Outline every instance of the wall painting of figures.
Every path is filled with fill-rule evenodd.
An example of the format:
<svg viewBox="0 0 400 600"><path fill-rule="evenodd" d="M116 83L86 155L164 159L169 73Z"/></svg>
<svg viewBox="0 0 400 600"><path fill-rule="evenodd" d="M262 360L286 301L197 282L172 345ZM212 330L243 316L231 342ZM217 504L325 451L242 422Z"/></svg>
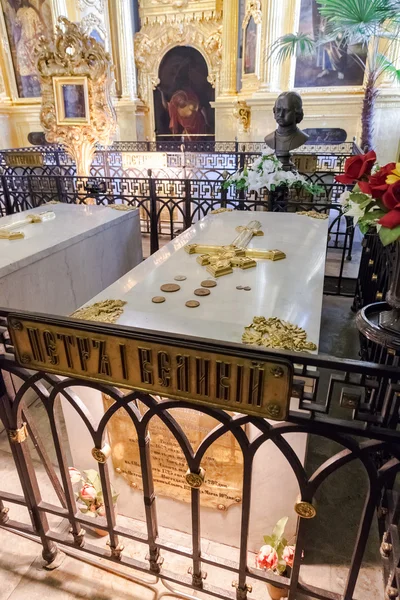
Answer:
<svg viewBox="0 0 400 600"><path fill-rule="evenodd" d="M40 85L36 70L35 55L35 48L40 36L48 36L52 34L53 28L53 23L50 0L1 0L1 5L3 12L12 59L19 98L40 97Z"/></svg>
<svg viewBox="0 0 400 600"><path fill-rule="evenodd" d="M362 86L364 77L364 70L357 60L352 55L357 54L365 63L366 55L366 49L361 46L349 46L344 39L338 37L336 40L321 44L313 55L305 57L298 57L296 61L295 80L295 88L346 86ZM317 0L301 0L300 21L298 31L309 35L316 40L320 39L326 35L326 20L319 14Z"/></svg>

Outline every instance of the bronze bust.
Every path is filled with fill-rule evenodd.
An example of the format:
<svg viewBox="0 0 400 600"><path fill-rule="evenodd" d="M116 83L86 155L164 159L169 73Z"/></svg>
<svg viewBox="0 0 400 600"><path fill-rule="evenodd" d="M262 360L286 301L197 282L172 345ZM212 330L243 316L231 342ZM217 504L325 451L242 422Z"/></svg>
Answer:
<svg viewBox="0 0 400 600"><path fill-rule="evenodd" d="M303 120L304 115L301 96L296 92L291 91L280 94L275 103L273 111L275 119L278 124L278 129L265 137L265 142L270 148L275 150L275 154L281 161L285 170L291 170L294 166L290 160L290 151L294 150L303 145L308 140L308 136L296 126Z"/></svg>

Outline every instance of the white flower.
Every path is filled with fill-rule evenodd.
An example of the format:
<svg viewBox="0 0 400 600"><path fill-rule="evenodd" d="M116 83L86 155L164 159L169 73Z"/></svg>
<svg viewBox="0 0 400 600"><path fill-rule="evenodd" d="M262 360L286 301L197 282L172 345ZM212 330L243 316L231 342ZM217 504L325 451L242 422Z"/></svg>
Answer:
<svg viewBox="0 0 400 600"><path fill-rule="evenodd" d="M346 210L346 216L352 216L354 219L354 224L357 224L360 218L364 217L365 213L365 208L361 208L361 206L357 203L350 200L348 205L350 209Z"/></svg>
<svg viewBox="0 0 400 600"><path fill-rule="evenodd" d="M341 195L339 199L339 203L343 206L347 206L349 204L349 200L351 193L350 191L344 191Z"/></svg>
<svg viewBox="0 0 400 600"><path fill-rule="evenodd" d="M77 469L73 467L69 467L69 471L70 479L72 484L75 484L81 481L82 477L81 473Z"/></svg>

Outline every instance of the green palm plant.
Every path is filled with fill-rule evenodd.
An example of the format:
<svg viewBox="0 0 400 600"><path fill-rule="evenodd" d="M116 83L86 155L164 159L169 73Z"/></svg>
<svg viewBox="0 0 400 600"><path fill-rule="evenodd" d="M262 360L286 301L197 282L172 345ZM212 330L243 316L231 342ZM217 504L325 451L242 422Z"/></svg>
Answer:
<svg viewBox="0 0 400 600"><path fill-rule="evenodd" d="M364 96L362 110L362 125L361 148L366 151L373 148L373 128L376 100L379 93L378 83L381 76L386 73L394 79L400 82L400 70L393 64L389 58L393 46L399 38L400 28L400 0L317 0L318 9L321 17L325 19L326 26L324 35L316 39L306 33L287 34L277 39L271 46L268 59L274 59L281 63L291 57L312 55L320 46L332 42L346 45L348 52L365 70ZM365 62L353 48L361 45L367 50L367 57Z"/></svg>

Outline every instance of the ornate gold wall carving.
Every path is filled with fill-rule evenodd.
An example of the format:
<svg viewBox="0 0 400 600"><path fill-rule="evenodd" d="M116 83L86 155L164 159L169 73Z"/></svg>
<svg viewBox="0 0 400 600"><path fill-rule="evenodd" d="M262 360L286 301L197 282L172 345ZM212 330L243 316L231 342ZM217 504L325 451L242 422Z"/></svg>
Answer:
<svg viewBox="0 0 400 600"><path fill-rule="evenodd" d="M42 90L41 122L48 141L63 144L76 163L78 176L89 176L96 143L109 144L116 129L116 115L112 104L110 91L114 80L110 55L105 50L102 45L84 33L82 26L72 23L62 16L57 27L55 39L50 41L42 38L38 50L37 61ZM58 124L56 100L53 85L53 79L59 77L78 77L87 79L90 123L82 124Z"/></svg>
<svg viewBox="0 0 400 600"><path fill-rule="evenodd" d="M239 124L239 129L243 132L248 132L250 127L251 119L251 109L245 101L238 101L234 107L233 112L234 117L238 120Z"/></svg>
<svg viewBox="0 0 400 600"><path fill-rule="evenodd" d="M213 11L208 12L176 14L146 18L140 31L135 37L135 57L138 70L138 86L139 96L152 111L153 107L153 101L152 92L159 82L158 72L161 61L164 55L175 46L190 46L198 50L203 56L207 63L209 75L208 80L218 92L222 54L222 23L221 14Z"/></svg>

